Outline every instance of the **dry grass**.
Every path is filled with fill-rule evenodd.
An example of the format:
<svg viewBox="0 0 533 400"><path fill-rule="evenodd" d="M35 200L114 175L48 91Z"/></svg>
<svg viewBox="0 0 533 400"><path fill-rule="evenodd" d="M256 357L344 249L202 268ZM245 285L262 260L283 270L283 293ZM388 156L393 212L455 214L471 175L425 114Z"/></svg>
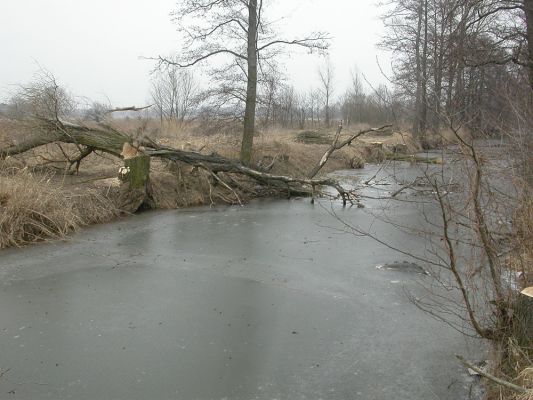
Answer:
<svg viewBox="0 0 533 400"><path fill-rule="evenodd" d="M522 387L533 388L533 365L523 369L518 375L517 380ZM516 396L516 400L533 400L533 389L531 389L526 393Z"/></svg>
<svg viewBox="0 0 533 400"><path fill-rule="evenodd" d="M73 158L78 150L72 145L46 145L0 162L0 247L18 246L35 241L59 237L88 224L108 221L119 214L112 201L119 184L115 178L122 160L103 154L91 155L83 161L78 175L65 175L64 152ZM152 207L157 208L176 208L209 204L247 201L250 197L276 195L276 191L255 193L255 184L245 179L234 181L231 189L221 184L206 171L194 169L186 165L153 160L151 177L152 187ZM181 149L199 151L205 154L215 153L229 158L238 159L240 150L241 132L238 126L230 125L229 129L208 135L198 135L201 125L194 123L160 125L158 121L132 118L112 120L112 125L136 138L146 137L166 145ZM254 144L253 165L267 165L276 159L271 173L305 177L322 156L329 146L324 140L323 144L299 142L303 130L269 129L257 132ZM386 136L364 136L349 146L335 152L320 173L325 174L332 171L362 166L365 162L377 162L384 158L380 151L376 152L375 141L381 142L385 147L400 143L413 152L418 149L409 135L396 133ZM0 119L0 146L15 142L24 133L18 131L16 122ZM367 125L344 127L341 140L368 126ZM320 130L321 136L333 138L335 132L333 128Z"/></svg>
<svg viewBox="0 0 533 400"><path fill-rule="evenodd" d="M506 343L507 357L504 361L505 361L509 369L508 375L513 377L512 381L517 384L523 387L533 389L533 366L531 358L532 352L533 349L524 347L523 343L519 343L518 337L510 337Z"/></svg>
<svg viewBox="0 0 533 400"><path fill-rule="evenodd" d="M296 135L296 141L307 144L326 144L326 145L331 143L333 138L331 136L327 136L322 133L318 131L310 130L306 130Z"/></svg>
<svg viewBox="0 0 533 400"><path fill-rule="evenodd" d="M491 386L488 395L488 399L529 400L533 400L533 299L514 293L512 298L513 304L513 312L506 338L500 343L496 353L499 360L499 369L494 372L502 378L530 390L526 393L518 394L498 386ZM523 203L514 211L513 224L516 231L511 244L514 250L506 261L506 267L526 277L524 281L518 281L521 286L533 285L533 199L525 194Z"/></svg>
<svg viewBox="0 0 533 400"><path fill-rule="evenodd" d="M330 141L302 141L300 137L307 135L308 131L302 130L278 129L271 129L264 131L259 131L254 139L253 164L257 165L265 160L270 160L275 157L277 161L272 172L280 174L289 174L297 176L305 176L320 159L329 146ZM377 154L375 150L375 142L383 143L384 150L397 144L403 144L409 153L416 153L419 149L409 134L396 132L386 137L375 135L366 135L355 141L352 146L346 147L334 153L320 173L323 174L337 170L350 168L363 162L380 162L385 158L384 154ZM199 150L207 154L214 153L231 158L238 158L240 147L240 132L235 132L231 134L219 134L208 136L196 136L191 129L184 129L178 135L164 134L158 141L166 145L186 150ZM369 127L365 125L344 127L342 140L361 130ZM335 127L318 132L321 138L333 138L335 133Z"/></svg>
<svg viewBox="0 0 533 400"><path fill-rule="evenodd" d="M533 400L533 390L531 390L526 393L518 395L514 397L514 400Z"/></svg>
<svg viewBox="0 0 533 400"><path fill-rule="evenodd" d="M28 243L53 238L60 238L84 225L109 221L117 215L117 211L109 200L94 191L87 191L77 194L64 188L56 183L51 175L34 175L26 169L0 174L0 248L15 246L21 246Z"/></svg>

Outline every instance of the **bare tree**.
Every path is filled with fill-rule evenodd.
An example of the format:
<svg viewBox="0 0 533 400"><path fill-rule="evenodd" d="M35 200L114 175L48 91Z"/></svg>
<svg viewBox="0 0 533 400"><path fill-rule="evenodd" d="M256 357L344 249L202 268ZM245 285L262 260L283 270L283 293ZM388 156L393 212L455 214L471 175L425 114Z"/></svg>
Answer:
<svg viewBox="0 0 533 400"><path fill-rule="evenodd" d="M280 92L284 78L281 72L273 66L271 66L266 70L264 70L262 78L259 82L261 86L260 94L258 97L258 102L262 107L262 114L263 120L262 122L265 127L268 127L275 119L275 113L276 101L280 93Z"/></svg>
<svg viewBox="0 0 533 400"><path fill-rule="evenodd" d="M320 67L318 71L321 86L320 91L322 95L324 106L325 125L328 127L330 126L331 113L330 106L334 90L334 69L329 59Z"/></svg>
<svg viewBox="0 0 533 400"><path fill-rule="evenodd" d="M74 98L65 88L60 86L53 74L46 70L40 69L34 76L33 80L27 84L21 85L14 95L10 98L10 107L13 113L20 117L24 117L33 116L41 118L53 118L55 119L64 118L71 114L75 108L75 102Z"/></svg>
<svg viewBox="0 0 533 400"><path fill-rule="evenodd" d="M357 72L352 71L352 84L350 88L348 88L340 100L340 108L343 120L345 125L348 125L354 122L366 122L364 114L367 107L367 95L365 94L361 79Z"/></svg>
<svg viewBox="0 0 533 400"><path fill-rule="evenodd" d="M296 117L298 124L298 129L304 129L305 127L309 112L307 95L304 93L298 93L296 97Z"/></svg>
<svg viewBox="0 0 533 400"><path fill-rule="evenodd" d="M276 103L277 108L276 112L277 118L278 123L283 127L291 127L295 118L295 110L297 98L296 92L293 86L289 85L284 85L282 87Z"/></svg>
<svg viewBox="0 0 533 400"><path fill-rule="evenodd" d="M160 126L163 127L163 121L165 117L166 113L166 102L165 98L166 98L164 86L160 80L152 81L151 86L150 93L151 99L154 104L154 108L157 116L160 122Z"/></svg>
<svg viewBox="0 0 533 400"><path fill-rule="evenodd" d="M152 82L151 93L152 100L161 123L163 120L183 122L193 111L199 99L199 87L191 70L184 70L172 65L158 72Z"/></svg>
<svg viewBox="0 0 533 400"><path fill-rule="evenodd" d="M413 130L414 135L424 141L427 127L427 77L428 49L428 0L421 0L417 6L417 28L415 38L415 54L416 76L415 109L415 116Z"/></svg>
<svg viewBox="0 0 533 400"><path fill-rule="evenodd" d="M111 107L101 102L93 101L85 111L84 114L85 118L99 123L103 121L105 117L108 113L108 111Z"/></svg>
<svg viewBox="0 0 533 400"><path fill-rule="evenodd" d="M527 56L523 50L527 18L523 11L523 1L513 0L389 0L387 11L382 17L387 31L380 45L393 52L393 81L398 92L411 103L413 133L423 145L430 133L438 132L441 114L452 115L464 119L470 129L486 122L484 114L496 114L501 111L503 103L495 101L502 89L501 81L509 82L516 73L520 73L520 65L527 65ZM483 126L484 131L491 127Z"/></svg>
<svg viewBox="0 0 533 400"><path fill-rule="evenodd" d="M303 38L286 39L278 37L264 15L269 6L262 0L182 0L173 15L174 19L185 39L185 43L179 58L175 60L161 56L158 58L160 65L173 65L185 68L192 66L214 57L224 57L225 65L224 72L245 78L246 82L244 103L245 103L243 130L240 158L242 163L250 165L254 133L258 75L261 71L261 63L273 62L273 57L280 51L280 47L290 45L303 47L310 50L326 51L329 46L329 36L323 32L317 32Z"/></svg>
<svg viewBox="0 0 533 400"><path fill-rule="evenodd" d="M428 237L428 249L415 256L433 266L433 285L424 299L414 299L420 307L460 330L493 341L504 359L508 357L509 376L515 377L519 373L517 360L523 354L530 366L532 342L531 303L524 303L514 285L522 285L514 279L517 269L523 277L528 273L531 242L526 246L520 243L522 239L518 227L529 223L530 215L521 210L530 205L531 187L531 168L521 168L523 163L531 163L533 121L531 117L533 64L530 59L533 52L533 2L529 0L392 0L384 18L387 34L381 44L394 52L393 79L396 89L411 104L413 133L423 143L426 136L446 128L457 145L458 154L443 153L449 161L445 167L425 170L421 181L402 186L432 195L440 218L428 218L426 232L433 232L437 227L437 237ZM489 138L496 134L502 138L501 147L485 146L477 140Z"/></svg>
<svg viewBox="0 0 533 400"><path fill-rule="evenodd" d="M321 98L320 92L318 89L314 89L310 91L308 96L309 100L310 110L311 121L314 127L315 124L320 124L320 96Z"/></svg>

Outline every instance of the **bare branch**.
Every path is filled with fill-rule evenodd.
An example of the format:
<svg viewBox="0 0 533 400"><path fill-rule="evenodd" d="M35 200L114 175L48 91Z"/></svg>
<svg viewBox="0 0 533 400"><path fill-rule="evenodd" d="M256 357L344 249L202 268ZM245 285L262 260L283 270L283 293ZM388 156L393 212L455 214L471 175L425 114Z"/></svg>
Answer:
<svg viewBox="0 0 533 400"><path fill-rule="evenodd" d="M226 49L220 49L215 51L210 52L199 57L188 63L182 63L170 60L170 59L160 56L154 59L158 60L160 65L164 64L165 65L174 65L183 68L185 68L193 66L204 60L216 55L223 54L230 54L238 58L246 60L246 56L244 56L232 50Z"/></svg>
<svg viewBox="0 0 533 400"><path fill-rule="evenodd" d="M126 107L122 107L110 109L105 111L105 113L121 112L128 111L133 111L135 112L150 108L151 106L152 108L153 104L150 105L141 107L132 106Z"/></svg>
<svg viewBox="0 0 533 400"><path fill-rule="evenodd" d="M311 49L325 50L329 49L329 43L328 41L332 39L324 33L319 33L316 37L312 38L297 39L291 40L275 40L261 46L257 48L258 53L259 52L271 46L282 44L285 45L296 45Z"/></svg>
<svg viewBox="0 0 533 400"><path fill-rule="evenodd" d="M482 376L499 385L518 393L527 393L533 396L533 390L529 390L523 387L519 386L507 381L501 379L491 374L468 362L460 355L456 355L456 357L465 367L470 369Z"/></svg>
<svg viewBox="0 0 533 400"><path fill-rule="evenodd" d="M363 135L367 133L381 131L392 126L393 125L388 124L378 128L373 128L362 130L343 141L339 143L339 138L343 127L341 122L338 127L333 141L331 145L322 157L319 162L308 175L309 178L313 178L322 168L326 163L329 158L333 152L340 149L345 146L350 145L354 140Z"/></svg>

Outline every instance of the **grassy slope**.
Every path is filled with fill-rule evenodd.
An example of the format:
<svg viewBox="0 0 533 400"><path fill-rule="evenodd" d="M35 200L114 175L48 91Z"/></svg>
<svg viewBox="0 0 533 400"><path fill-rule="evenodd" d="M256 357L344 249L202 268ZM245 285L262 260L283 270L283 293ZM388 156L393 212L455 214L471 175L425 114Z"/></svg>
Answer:
<svg viewBox="0 0 533 400"><path fill-rule="evenodd" d="M83 161L78 175L64 175L65 163L56 161L64 159L63 152L74 155L75 147L67 145L48 145L0 162L0 248L21 245L35 241L59 237L84 225L109 221L120 214L111 200L119 184L117 173L122 161L107 155L92 155ZM205 173L194 171L191 167L154 160L151 175L154 202L157 208L175 208L223 202L245 201L254 195L241 190L234 193L214 183ZM328 149L328 144L310 144L297 141L299 130L272 130L257 133L254 145L254 166L258 163L269 164L273 158L277 160L271 173L305 176ZM115 121L118 128L130 133L133 137L145 135L164 144L188 150L200 150L207 154L215 152L226 157L237 158L240 146L240 138L238 133L217 134L208 136L201 136L193 132L199 128L168 127L163 135L155 125L151 127L136 120ZM405 143L414 151L415 147L408 137L395 134L387 137L365 137L333 154L321 173L350 168L355 163L376 161L384 157L372 142L380 141L386 144ZM12 121L0 120L0 146L17 141L25 133ZM343 130L346 137L362 127L353 127ZM318 133L326 138L333 136L333 129Z"/></svg>

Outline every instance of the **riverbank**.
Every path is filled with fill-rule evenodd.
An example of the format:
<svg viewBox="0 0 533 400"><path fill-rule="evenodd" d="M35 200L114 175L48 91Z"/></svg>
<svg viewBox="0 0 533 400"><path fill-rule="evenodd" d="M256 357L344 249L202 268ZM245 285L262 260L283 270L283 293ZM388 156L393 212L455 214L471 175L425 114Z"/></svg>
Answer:
<svg viewBox="0 0 533 400"><path fill-rule="evenodd" d="M119 188L118 170L123 164L122 160L105 154L92 154L82 161L77 175L66 173L70 163L64 161L65 157L75 153L75 146L46 145L29 152L0 161L0 248L23 245L37 241L59 238L86 225L110 221L125 214L117 203ZM152 159L150 178L151 182L151 199L149 207L155 209L171 209L205 205L246 203L253 198L279 196L279 191L254 191L253 182L236 177L235 186L230 188L219 184L206 172L181 163ZM269 173L305 177L317 163L328 148L334 136L334 129L320 130L281 130L260 132L255 139L253 165L260 169L270 166ZM365 163L383 162L387 157L408 157L419 149L409 134L391 131L383 133L365 135L351 145L334 152L320 173L325 174L337 170L357 168L363 168ZM240 147L240 135L234 134L199 136L185 130L152 138L158 143L176 148L210 154L214 153L230 158L237 158ZM0 126L0 141L15 141L17 137L8 137L15 130L12 123L4 121ZM366 127L355 126L344 128L341 140Z"/></svg>
<svg viewBox="0 0 533 400"><path fill-rule="evenodd" d="M4 350L0 371L10 370L0 380L0 394L14 390L19 398L199 399L339 399L462 399L478 392L477 378L469 375L452 354L459 353L471 360L484 359L478 340L466 338L420 311L404 293L425 296L421 283L431 284L431 277L411 271L391 270L376 267L399 260L399 254L369 238L339 233L344 226L328 212L333 208L347 222L370 226L376 234L409 249L424 249L426 242L423 236L407 235L371 214L384 204L378 200L368 200L367 208L343 208L340 203L319 200L312 206L308 200L271 201L258 199L243 207L223 206L147 212L106 225L88 227L68 240L0 252L0 275L5 288L0 294L2 325L0 344ZM405 163L389 166L368 165L364 170L342 172L364 180L374 176L381 182L393 171L412 181L419 168ZM406 226L421 214L414 201L393 210L396 223Z"/></svg>
<svg viewBox="0 0 533 400"><path fill-rule="evenodd" d="M58 239L84 226L110 221L125 215L116 205L114 197L120 184L117 174L123 160L100 154L94 155L83 161L78 175L63 174L65 162L54 161L74 149L44 146L29 154L10 158L2 162L0 177L0 247L15 247L41 240ZM428 158L417 156L419 148L408 135L396 131L362 137L351 145L334 153L320 174L342 170L337 176L342 182L344 178L365 180L391 167L394 172L394 182L400 187L376 185L363 190L376 190L376 193L365 193L370 202L380 198L384 189L393 198L404 201L397 212L404 213L408 204L421 202L419 197L438 193L417 180L418 176L405 176L398 180L397 171L414 170L413 166L418 162L428 162ZM254 183L236 177L232 189L220 184L206 172L183 164L153 159L151 171L151 200L155 209L172 209L197 206L244 203L258 197L273 197L281 192L260 192L253 187ZM271 173L305 177L328 148L335 132L331 131L287 131L263 132L256 138L253 164L259 169L272 165ZM499 215L498 225L506 220L513 229L503 235L511 240L502 247L516 250L498 261L504 274L522 276L517 284L526 285L531 274L533 218L533 204L529 201L509 203L508 198L498 200L492 196L492 203L504 205L506 217ZM529 319L514 318L504 321L504 334L500 340L494 341L494 371L502 378L528 387L531 377ZM239 149L239 136L230 134L199 137L192 134L155 137L158 143L176 148L209 154L216 153L229 158L237 158ZM500 154L492 154L493 146L482 149L485 175L491 178L486 184L496 187L499 194L507 193L509 188L498 186L502 182L512 182L508 174L512 165ZM448 156L453 154L454 148L446 153L446 172L454 168L460 172L454 185L442 185L444 197L450 192L461 191L468 199L468 169L472 164L465 161L464 154L457 157L464 162L456 165ZM489 393L495 398L501 398L501 387L490 387ZM391 165L376 165L387 159L401 163ZM440 164L444 160L433 156L428 164ZM346 137L362 127L344 129ZM423 175L427 168L441 168L434 166L425 166L417 171ZM371 163L366 170L347 171L356 168L361 169L365 163ZM515 308L510 316L515 316L519 310ZM450 205L463 203L457 199ZM491 215L490 206L485 212ZM412 197L401 200L404 195Z"/></svg>

